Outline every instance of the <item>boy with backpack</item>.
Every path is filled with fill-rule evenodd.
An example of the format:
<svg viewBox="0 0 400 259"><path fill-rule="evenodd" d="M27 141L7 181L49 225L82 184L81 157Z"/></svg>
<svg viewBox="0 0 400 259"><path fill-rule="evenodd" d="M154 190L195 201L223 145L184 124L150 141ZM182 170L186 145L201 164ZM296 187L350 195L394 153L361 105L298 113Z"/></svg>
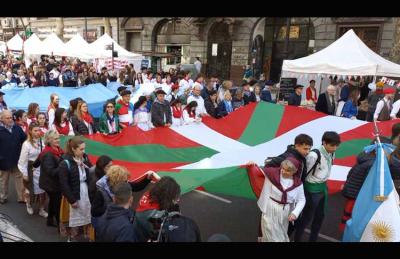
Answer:
<svg viewBox="0 0 400 259"><path fill-rule="evenodd" d="M311 230L309 241L314 243L317 239L323 221L326 208L328 195L327 182L331 172L335 152L340 144L340 137L338 133L331 131L326 131L322 137L322 145L317 149L313 149L306 158L306 164L309 169L305 175L304 188L306 200L306 204L301 215L296 223L296 230L294 238L295 243L301 241L302 236L307 225L312 219Z"/></svg>
<svg viewBox="0 0 400 259"><path fill-rule="evenodd" d="M294 145L289 145L284 153L276 157L270 157L265 160L265 167L280 167L281 164L286 158L291 157L295 158L300 164L300 165L296 173L296 175L300 177L303 183L307 172L306 162L306 158L310 151L313 144L313 139L309 136L305 134L300 134L295 138Z"/></svg>

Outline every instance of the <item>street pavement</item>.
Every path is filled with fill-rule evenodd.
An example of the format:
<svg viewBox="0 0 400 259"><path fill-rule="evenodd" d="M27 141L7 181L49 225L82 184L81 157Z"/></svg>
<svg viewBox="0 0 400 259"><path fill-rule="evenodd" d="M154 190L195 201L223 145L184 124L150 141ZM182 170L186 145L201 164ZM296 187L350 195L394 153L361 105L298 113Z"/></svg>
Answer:
<svg viewBox="0 0 400 259"><path fill-rule="evenodd" d="M208 196L201 192L193 191L192 192L182 195L180 203L182 214L193 219L198 225L200 229L202 241L206 241L212 235L216 233L226 234L233 242L256 242L257 240L260 219L261 215L258 208L255 200L216 194L217 198ZM9 196L8 203L4 204L0 204L0 213L4 213L10 216L19 229L35 242L65 242L66 238L61 238L54 227L47 227L45 218L39 216L37 212L33 215L27 215L25 204L16 203L16 195L14 185L14 177L11 176L9 186ZM344 198L338 193L329 197L327 213L320 234L318 242L333 242L341 240L341 234L338 228L344 205ZM136 206L140 197L143 192L134 194L134 206ZM303 239L307 240L309 234L305 233ZM223 198L222 200L217 197Z"/></svg>

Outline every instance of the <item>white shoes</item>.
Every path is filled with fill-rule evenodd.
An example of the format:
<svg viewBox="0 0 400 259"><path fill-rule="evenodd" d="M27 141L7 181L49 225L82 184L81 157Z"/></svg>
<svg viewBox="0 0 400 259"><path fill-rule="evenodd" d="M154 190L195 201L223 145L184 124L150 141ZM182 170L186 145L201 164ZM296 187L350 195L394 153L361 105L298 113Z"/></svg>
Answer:
<svg viewBox="0 0 400 259"><path fill-rule="evenodd" d="M39 211L39 215L45 218L49 217L48 216L48 214L42 207Z"/></svg>
<svg viewBox="0 0 400 259"><path fill-rule="evenodd" d="M27 203L26 204L27 212L29 215L33 215L34 212L32 207Z"/></svg>

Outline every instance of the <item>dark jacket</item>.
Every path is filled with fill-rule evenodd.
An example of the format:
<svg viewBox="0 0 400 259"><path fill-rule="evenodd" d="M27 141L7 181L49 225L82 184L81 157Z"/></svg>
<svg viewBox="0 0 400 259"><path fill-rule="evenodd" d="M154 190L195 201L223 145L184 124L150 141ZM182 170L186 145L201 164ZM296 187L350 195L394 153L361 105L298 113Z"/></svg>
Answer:
<svg viewBox="0 0 400 259"><path fill-rule="evenodd" d="M226 108L225 102L221 101L218 105L217 110L218 108L218 113L219 117L223 117L228 115L229 114Z"/></svg>
<svg viewBox="0 0 400 259"><path fill-rule="evenodd" d="M356 199L361 188L375 160L375 154L370 153L368 154L363 152L357 156L357 163L352 167L347 176L347 178L342 191L342 195L347 198L352 199Z"/></svg>
<svg viewBox="0 0 400 259"><path fill-rule="evenodd" d="M89 175L90 179L88 187L89 197L91 203L93 203L94 198L97 191L97 187L96 185L97 181L103 177L106 173L104 170L98 169L96 167L92 167L89 171Z"/></svg>
<svg viewBox="0 0 400 259"><path fill-rule="evenodd" d="M157 99L155 100L151 107L151 118L152 122L155 127L159 127L164 126L166 122L172 124L172 114L169 102L166 100L164 100L164 103L160 103ZM164 115L166 119L166 121L164 124Z"/></svg>
<svg viewBox="0 0 400 259"><path fill-rule="evenodd" d="M9 132L4 126L0 126L0 170L9 170L17 166L20 155L23 142L27 139L26 135L23 131L21 127L15 124L12 127L12 133Z"/></svg>
<svg viewBox="0 0 400 259"><path fill-rule="evenodd" d="M298 160L299 164L301 165L296 173L302 180L305 178L307 171L306 158L304 157L296 150L294 145L289 145L286 151L277 157L269 158L266 159L265 164L266 167L279 167L282 161L286 159L288 157L292 157Z"/></svg>
<svg viewBox="0 0 400 259"><path fill-rule="evenodd" d="M249 92L249 95L245 94L247 93L245 91L243 96L244 104L245 105L246 105L250 103L251 102L256 102L256 97L254 92ZM272 102L272 97L271 100Z"/></svg>
<svg viewBox="0 0 400 259"><path fill-rule="evenodd" d="M211 98L207 98L206 100L205 98L204 105L206 110L209 115L215 118L219 118L220 117L219 114L218 104L217 107L214 107L214 105L210 99Z"/></svg>
<svg viewBox="0 0 400 259"><path fill-rule="evenodd" d="M74 72L69 69L67 69L62 75L63 82L63 86L66 87L74 87L78 86L76 75Z"/></svg>
<svg viewBox="0 0 400 259"><path fill-rule="evenodd" d="M263 89L260 94L260 98L262 101L269 102L273 103L271 92L268 90Z"/></svg>
<svg viewBox="0 0 400 259"><path fill-rule="evenodd" d="M288 99L288 105L299 106L301 105L301 95L297 95L295 92L291 94Z"/></svg>
<svg viewBox="0 0 400 259"><path fill-rule="evenodd" d="M137 238L133 226L134 212L130 209L126 209L113 203L108 206L106 211L102 217L100 217L96 225L96 242L136 242Z"/></svg>
<svg viewBox="0 0 400 259"><path fill-rule="evenodd" d="M333 108L333 111L329 112L328 107L328 105L326 95L327 94L323 93L319 95L317 102L315 107L316 111L322 112L329 115L334 115L334 114L336 106L336 102L334 102L335 106L335 108Z"/></svg>
<svg viewBox="0 0 400 259"><path fill-rule="evenodd" d="M209 98L210 92L214 90L212 89L211 91L207 89L207 87L204 87L201 91L201 95L203 98L205 100Z"/></svg>
<svg viewBox="0 0 400 259"><path fill-rule="evenodd" d="M62 160L62 158L59 158L50 152L46 152L40 159L40 168L39 187L41 188L47 192L61 192L60 182L58 174L58 167L60 163Z"/></svg>
<svg viewBox="0 0 400 259"><path fill-rule="evenodd" d="M58 169L59 173L59 177L62 194L66 197L69 203L72 204L76 202L76 201L80 199L80 182L79 171L78 166L71 155L66 154L63 157L63 161L60 164ZM89 168L93 166L92 165L88 158L86 154L84 156L84 162ZM90 181L89 174L89 169L86 168L86 181L87 185ZM69 170L67 164L64 160L68 160L70 167Z"/></svg>
<svg viewBox="0 0 400 259"><path fill-rule="evenodd" d="M91 209L91 213L93 217L98 217L102 216L105 212L107 207L111 202L112 204L112 191L107 181L107 177L102 177L96 184L97 190L93 199ZM141 181L137 183L133 182L128 182L131 186L132 192L138 192L143 190L143 189L152 181L146 178L145 178Z"/></svg>
<svg viewBox="0 0 400 259"><path fill-rule="evenodd" d="M243 106L244 106L244 101L242 97L242 99L238 99L235 97L233 97L232 100L232 106L233 110L235 110Z"/></svg>
<svg viewBox="0 0 400 259"><path fill-rule="evenodd" d="M77 116L75 115L72 116L70 121L74 131L75 135L87 135L89 134L89 130L87 126L85 124L83 120L79 120ZM96 129L94 123L91 124L93 132L94 133L96 133Z"/></svg>

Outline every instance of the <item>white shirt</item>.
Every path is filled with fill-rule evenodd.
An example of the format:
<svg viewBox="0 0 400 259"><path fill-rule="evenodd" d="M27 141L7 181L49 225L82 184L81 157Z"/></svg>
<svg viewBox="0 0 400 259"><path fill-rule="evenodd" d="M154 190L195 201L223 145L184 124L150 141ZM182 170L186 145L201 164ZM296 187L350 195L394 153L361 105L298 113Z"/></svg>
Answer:
<svg viewBox="0 0 400 259"><path fill-rule="evenodd" d="M137 111L139 112L135 112L134 117L134 124L138 126L138 127L144 131L150 130L152 127L151 128L149 113L147 112L141 111Z"/></svg>
<svg viewBox="0 0 400 259"><path fill-rule="evenodd" d="M189 114L185 108L183 111L183 118L184 124L190 124L194 122L200 122L201 120L201 118L193 118L189 116Z"/></svg>
<svg viewBox="0 0 400 259"><path fill-rule="evenodd" d="M198 105L196 108L196 115L198 116L203 113L206 114L207 114L204 103L204 99L200 96L190 95L187 100L187 104L188 104L193 101L196 101Z"/></svg>
<svg viewBox="0 0 400 259"><path fill-rule="evenodd" d="M187 80L183 79L181 79L179 83L179 89L178 96L183 95L184 91L190 87L189 82Z"/></svg>
<svg viewBox="0 0 400 259"><path fill-rule="evenodd" d="M312 183L322 183L327 181L331 173L329 169L328 162L324 155L321 152L321 161L319 165L317 165L314 175L313 175L311 171L308 176L307 174L306 180L307 182ZM318 156L315 152L311 152L307 155L306 160L307 170L309 170L313 167L317 160Z"/></svg>
<svg viewBox="0 0 400 259"><path fill-rule="evenodd" d="M396 116L400 109L400 99L396 101L393 105L392 110L390 114L390 116L392 119L396 119Z"/></svg>
<svg viewBox="0 0 400 259"><path fill-rule="evenodd" d="M390 113L390 111L389 100L385 97L377 103L376 109L374 115L374 120L377 120L384 106L385 102L387 103L387 107L388 107Z"/></svg>
<svg viewBox="0 0 400 259"><path fill-rule="evenodd" d="M269 202L273 202L270 197L272 197L276 200L281 200L282 192L276 187L272 184L268 177L265 177L264 185L259 199L257 203L260 209L264 213L266 213L267 203ZM287 202L291 207L292 212L298 219L298 217L305 205L305 198L303 184L286 193L287 194ZM280 176L280 181L284 189L289 188L293 183L293 179L286 179Z"/></svg>
<svg viewBox="0 0 400 259"><path fill-rule="evenodd" d="M55 116L55 109L52 108L48 111L49 125L53 125L54 120Z"/></svg>

